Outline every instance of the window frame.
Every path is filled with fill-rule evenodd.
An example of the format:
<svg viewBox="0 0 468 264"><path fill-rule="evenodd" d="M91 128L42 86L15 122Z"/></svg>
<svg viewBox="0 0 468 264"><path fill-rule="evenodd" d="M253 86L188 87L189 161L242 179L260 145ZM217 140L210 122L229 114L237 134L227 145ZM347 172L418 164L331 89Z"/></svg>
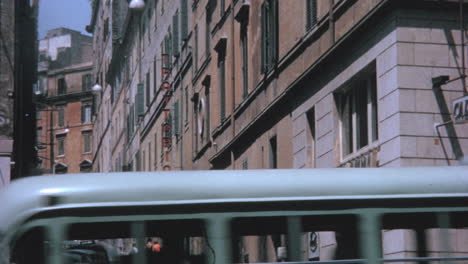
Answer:
<svg viewBox="0 0 468 264"><path fill-rule="evenodd" d="M374 143L378 141L378 119L377 78L375 68L375 63L373 66L366 69L357 74L350 82L343 91L339 92L338 104L340 123L340 130L341 152L342 158L347 157L360 152L364 149L370 148ZM364 107L362 107L362 101L366 101ZM365 99L359 96L365 95Z"/></svg>

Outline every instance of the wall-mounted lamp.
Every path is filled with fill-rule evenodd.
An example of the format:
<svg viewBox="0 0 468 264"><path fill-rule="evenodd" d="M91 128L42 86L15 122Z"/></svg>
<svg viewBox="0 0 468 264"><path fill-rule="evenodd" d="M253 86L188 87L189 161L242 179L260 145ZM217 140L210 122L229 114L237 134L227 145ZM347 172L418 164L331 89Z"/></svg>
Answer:
<svg viewBox="0 0 468 264"><path fill-rule="evenodd" d="M103 91L102 90L102 86L98 83L97 82L94 86L93 84L92 91L97 92Z"/></svg>
<svg viewBox="0 0 468 264"><path fill-rule="evenodd" d="M139 11L143 10L145 6L145 2L142 0L131 0L131 2L129 4L129 9L133 10L134 11Z"/></svg>

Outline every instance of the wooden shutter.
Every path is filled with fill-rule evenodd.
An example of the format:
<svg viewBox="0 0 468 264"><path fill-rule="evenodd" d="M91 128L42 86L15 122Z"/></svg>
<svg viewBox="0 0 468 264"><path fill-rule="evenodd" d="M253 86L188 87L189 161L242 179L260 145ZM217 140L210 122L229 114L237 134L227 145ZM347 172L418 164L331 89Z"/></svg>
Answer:
<svg viewBox="0 0 468 264"><path fill-rule="evenodd" d="M139 83L137 86L137 107L136 111L138 116L143 116L144 114L144 85L143 83Z"/></svg>

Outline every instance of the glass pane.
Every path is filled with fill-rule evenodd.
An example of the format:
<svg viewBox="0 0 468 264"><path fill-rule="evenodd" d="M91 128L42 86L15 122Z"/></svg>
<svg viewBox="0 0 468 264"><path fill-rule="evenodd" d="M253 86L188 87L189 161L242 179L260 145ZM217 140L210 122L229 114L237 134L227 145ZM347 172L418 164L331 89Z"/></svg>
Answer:
<svg viewBox="0 0 468 264"><path fill-rule="evenodd" d="M307 216L302 219L302 226L303 261L321 261L355 259L359 259L359 242L357 228L357 218L353 215L323 215L319 216Z"/></svg>
<svg viewBox="0 0 468 264"><path fill-rule="evenodd" d="M9 263L22 264L41 264L45 263L45 248L47 244L45 240L45 233L43 228L34 228L24 234L17 240L13 243L14 247L10 249ZM0 256L0 258L7 257L5 256Z"/></svg>
<svg viewBox="0 0 468 264"><path fill-rule="evenodd" d="M412 214L391 214L385 215L383 219L382 240L382 252L384 259L402 259L400 263L448 263L468 263L468 229L467 226L468 213L420 213L416 214ZM467 257L465 260L447 260L455 257ZM415 260L422 258L436 258L429 261ZM405 261L405 258L414 258L410 260Z"/></svg>
<svg viewBox="0 0 468 264"><path fill-rule="evenodd" d="M145 263L198 264L205 264L205 258L206 246L204 223L200 220L170 220L166 221L149 221L136 225L129 222L119 222L97 223L73 224L69 230L68 237L64 243L65 253L67 258L74 260L79 258L79 262L110 264L114 263L119 264ZM138 237L135 231L140 227L142 236Z"/></svg>
<svg viewBox="0 0 468 264"><path fill-rule="evenodd" d="M233 220L232 225L234 244L234 263L250 263L310 261L325 261L359 259L359 243L356 228L356 217L352 215L337 215L335 216L321 216L287 217L274 217L240 218Z"/></svg>

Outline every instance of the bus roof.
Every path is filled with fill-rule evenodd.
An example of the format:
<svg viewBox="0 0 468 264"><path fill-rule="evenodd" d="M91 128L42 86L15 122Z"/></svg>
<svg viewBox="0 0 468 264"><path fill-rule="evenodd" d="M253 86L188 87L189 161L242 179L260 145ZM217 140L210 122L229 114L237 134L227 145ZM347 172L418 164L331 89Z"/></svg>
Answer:
<svg viewBox="0 0 468 264"><path fill-rule="evenodd" d="M6 231L10 225L23 221L38 212L61 208L91 208L95 207L194 204L205 204L235 202L235 203L320 200L418 198L449 197L468 197L468 167L451 167L383 168L357 169L342 168L316 169L242 170L143 172L72 174L29 177L15 181L0 191L0 232ZM52 197L57 199L58 203L50 204L45 202Z"/></svg>

